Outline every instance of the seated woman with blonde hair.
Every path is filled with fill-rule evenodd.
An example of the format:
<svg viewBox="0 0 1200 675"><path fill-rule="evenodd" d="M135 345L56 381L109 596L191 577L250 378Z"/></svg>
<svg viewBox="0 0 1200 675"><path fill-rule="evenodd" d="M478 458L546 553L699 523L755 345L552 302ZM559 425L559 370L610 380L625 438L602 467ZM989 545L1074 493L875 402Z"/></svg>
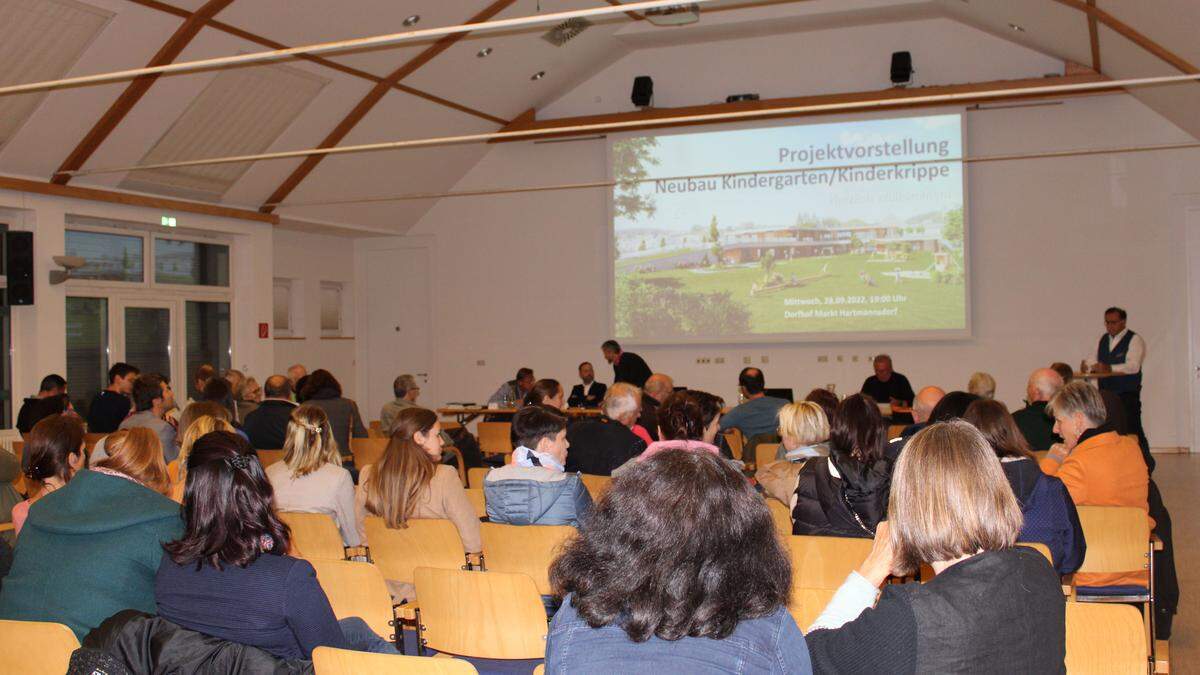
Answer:
<svg viewBox="0 0 1200 675"><path fill-rule="evenodd" d="M1065 604L1058 575L1039 551L1015 545L1022 526L1021 509L988 442L976 428L961 420L928 426L913 437L900 458L893 474L887 521L880 522L871 554L848 578L805 635L815 672L1064 673L1065 641ZM928 563L936 574L929 582L883 585L889 575L913 573L923 563Z"/></svg>
<svg viewBox="0 0 1200 675"><path fill-rule="evenodd" d="M434 411L415 407L401 410L393 425L393 434L380 460L363 468L355 496L357 528L361 544L366 545L365 519L369 516L381 517L389 529L404 529L410 519L448 519L454 524L467 554L478 554L482 549L479 519L464 489L457 472L453 467L439 463L442 455L441 426ZM397 601L415 599L415 590L411 584L388 579L388 587Z"/></svg>
<svg viewBox="0 0 1200 675"><path fill-rule="evenodd" d="M280 511L327 514L333 517L346 546L360 546L360 541L355 516L355 498L353 481L349 471L342 466L340 451L332 436L331 427L326 412L314 406L303 405L293 409L287 428L283 460L266 468L266 475L274 490L276 508Z"/></svg>
<svg viewBox="0 0 1200 675"><path fill-rule="evenodd" d="M213 431L236 431L231 422L231 415L226 408L216 402L194 402L186 408L181 416L177 433L180 440L180 455L166 466L172 483L171 498L178 503L182 501L186 477L187 456L195 442L201 437Z"/></svg>
<svg viewBox="0 0 1200 675"><path fill-rule="evenodd" d="M789 514L795 506L795 493L800 473L809 459L829 456L830 425L822 406L816 402L802 401L784 405L778 412L780 444L776 459L788 461L777 461L757 469L755 476L767 495L789 505Z"/></svg>

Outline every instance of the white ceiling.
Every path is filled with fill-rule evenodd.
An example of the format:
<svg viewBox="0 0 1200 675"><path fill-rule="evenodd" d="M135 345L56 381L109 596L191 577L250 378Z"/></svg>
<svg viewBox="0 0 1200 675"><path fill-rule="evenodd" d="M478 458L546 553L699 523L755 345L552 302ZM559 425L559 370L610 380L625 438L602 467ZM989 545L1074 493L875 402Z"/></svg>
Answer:
<svg viewBox="0 0 1200 675"><path fill-rule="evenodd" d="M725 0L706 5L698 25L663 29L621 14L599 21L561 48L539 38L548 28L468 35L408 77L403 83L507 121L535 108L540 117L629 110L628 78L663 62L681 63L720 44L742 54L688 82L659 82L656 102L661 106L707 103L738 86L770 96L793 96L879 88L879 54L920 38L919 84L945 84L1036 76L1061 60L1092 63L1087 19L1083 13L1053 0L803 0L749 3ZM328 157L288 196L279 212L285 219L390 232L405 232L431 207L433 200L305 206L311 202L449 190L485 154L487 145L475 144ZM489 0L346 0L237 0L215 18L240 29L291 46L402 31L405 16L419 14L422 28L462 23L489 5ZM119 83L50 92L0 152L0 173L47 180L127 85ZM160 78L86 163L85 169L136 165L216 76L205 72ZM75 75L144 66L183 20L128 0L86 0L114 17L68 72ZM393 89L341 142L351 144L492 132L501 125ZM306 61L291 61L288 65L329 81L272 142L269 152L316 147L373 86L374 82ZM1200 64L1200 4L1192 0L1097 0L1100 7L1193 64ZM1116 78L1178 73L1175 69L1102 25L1099 39L1103 74ZM300 163L300 159L255 162L222 197L222 203L257 209ZM1141 101L1194 136L1200 138L1200 83L1133 92ZM326 57L383 78L428 48L429 42ZM180 61L262 50L262 46L207 26L183 52ZM601 0L515 0L497 19L606 5ZM806 72L804 55L837 53L845 66L838 72ZM71 184L115 189L130 173L79 176ZM765 64L792 58L796 67L767 73ZM190 12L204 5L203 0L169 0ZM0 0L0 23L13 0ZM475 56L483 46L494 50L486 59ZM0 84L8 84L3 64L0 60ZM547 71L542 81L529 78L536 71Z"/></svg>

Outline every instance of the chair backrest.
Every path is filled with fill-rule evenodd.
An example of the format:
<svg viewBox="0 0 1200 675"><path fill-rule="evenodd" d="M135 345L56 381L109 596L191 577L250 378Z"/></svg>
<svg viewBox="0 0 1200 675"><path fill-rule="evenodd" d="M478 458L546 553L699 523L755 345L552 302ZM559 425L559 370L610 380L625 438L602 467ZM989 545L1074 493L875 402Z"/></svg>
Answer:
<svg viewBox="0 0 1200 675"><path fill-rule="evenodd" d="M361 471L366 466L377 463L383 455L390 440L386 438L352 438L350 442L350 448L353 458L355 467Z"/></svg>
<svg viewBox="0 0 1200 675"><path fill-rule="evenodd" d="M540 595L553 595L548 575L549 566L567 542L577 535L577 530L570 526L524 526L494 523L481 523L481 531L486 570L525 575L533 579Z"/></svg>
<svg viewBox="0 0 1200 675"><path fill-rule="evenodd" d="M485 495L483 488L470 488L465 490L466 495L474 508L477 516L480 518L487 517Z"/></svg>
<svg viewBox="0 0 1200 675"><path fill-rule="evenodd" d="M758 468L763 468L776 461L777 454L780 447L780 443L760 442L755 447L755 466Z"/></svg>
<svg viewBox="0 0 1200 675"><path fill-rule="evenodd" d="M582 482L589 493L593 501L599 501L607 491L611 484L612 480L611 476L580 474Z"/></svg>
<svg viewBox="0 0 1200 675"><path fill-rule="evenodd" d="M1142 616L1135 607L1119 604L1066 602L1066 671L1072 675L1143 675L1147 672L1148 650Z"/></svg>
<svg viewBox="0 0 1200 675"><path fill-rule="evenodd" d="M888 440L893 440L900 437L903 430L908 426L903 424L893 424L888 426Z"/></svg>
<svg viewBox="0 0 1200 675"><path fill-rule="evenodd" d="M359 675L363 673L370 673L378 675L470 675L478 672L470 662L461 659L379 654L337 649L329 647L319 647L312 652L315 675Z"/></svg>
<svg viewBox="0 0 1200 675"><path fill-rule="evenodd" d="M1107 506L1077 506L1078 514L1087 544L1084 562L1077 572L1086 573L1105 573L1138 572L1148 570L1150 528L1146 511L1135 507Z"/></svg>
<svg viewBox="0 0 1200 675"><path fill-rule="evenodd" d="M723 433L725 439L734 459L743 460L743 454L745 439L740 429L735 427Z"/></svg>
<svg viewBox="0 0 1200 675"><path fill-rule="evenodd" d="M319 582L329 601L335 615L339 620L350 617L361 617L375 633L386 640L394 640L395 632L391 597L382 573L375 565L364 562L337 560L311 560Z"/></svg>
<svg viewBox="0 0 1200 675"><path fill-rule="evenodd" d="M440 652L478 658L515 659L544 658L548 631L545 609L533 580L524 575L495 572L472 572L421 567L415 570L415 585L420 614L421 636L427 646Z"/></svg>
<svg viewBox="0 0 1200 675"><path fill-rule="evenodd" d="M11 442L11 451L20 461L23 457L23 447L26 441L22 440L15 440Z"/></svg>
<svg viewBox="0 0 1200 675"><path fill-rule="evenodd" d="M255 450L260 462L264 469L269 466L277 462L282 461L285 455L285 451L281 449L270 449L266 450Z"/></svg>
<svg viewBox="0 0 1200 675"><path fill-rule="evenodd" d="M481 451L485 453L512 453L514 449L511 440L511 422L479 422L477 429L478 441Z"/></svg>
<svg viewBox="0 0 1200 675"><path fill-rule="evenodd" d="M365 518L365 528L371 557L386 579L412 583L414 570L418 567L431 567L459 570L466 564L466 555L457 530L452 522L442 519L408 519L406 528L389 529L381 517L369 516Z"/></svg>
<svg viewBox="0 0 1200 675"><path fill-rule="evenodd" d="M873 545L873 540L856 538L794 535L786 539L791 557L793 588L789 609L802 631L807 629L818 616L849 574L865 560Z"/></svg>
<svg viewBox="0 0 1200 675"><path fill-rule="evenodd" d="M770 511L778 533L784 537L790 537L793 532L793 524L790 510L787 505L777 499L767 497L766 500L767 505Z"/></svg>
<svg viewBox="0 0 1200 675"><path fill-rule="evenodd" d="M72 652L81 646L73 632L67 626L58 623L0 620L0 672L25 675L61 675L67 671Z"/></svg>
<svg viewBox="0 0 1200 675"><path fill-rule="evenodd" d="M322 513L309 513L281 511L277 513L281 520L289 526L292 536L292 549L288 554L308 560L344 560L346 556L342 537L332 516Z"/></svg>
<svg viewBox="0 0 1200 675"><path fill-rule="evenodd" d="M467 470L468 484L469 488L483 489L485 475L492 469L489 467L472 467Z"/></svg>

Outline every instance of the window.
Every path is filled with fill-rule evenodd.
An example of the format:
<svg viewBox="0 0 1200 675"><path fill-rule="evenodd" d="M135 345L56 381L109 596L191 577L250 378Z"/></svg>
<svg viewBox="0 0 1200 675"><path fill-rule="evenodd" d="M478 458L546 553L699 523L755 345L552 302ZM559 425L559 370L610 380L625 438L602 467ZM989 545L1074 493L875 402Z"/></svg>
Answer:
<svg viewBox="0 0 1200 675"><path fill-rule="evenodd" d="M294 325L292 311L292 280L277 277L274 281L273 298L273 327L276 337L287 337L292 335Z"/></svg>
<svg viewBox="0 0 1200 675"><path fill-rule="evenodd" d="M230 340L231 328L230 304L226 302L209 302L187 301L185 312L186 349L187 361L186 366L187 388L189 397L196 400L199 394L196 390L192 375L200 365L206 363L212 365L218 374L231 368Z"/></svg>
<svg viewBox="0 0 1200 675"><path fill-rule="evenodd" d="M71 400L77 412L85 418L94 395L107 386L109 334L108 323L108 302L106 298L81 297L66 297L66 340L67 354L66 375Z"/></svg>
<svg viewBox="0 0 1200 675"><path fill-rule="evenodd" d="M155 283L210 286L229 286L229 246L225 245L159 238L154 239Z"/></svg>
<svg viewBox="0 0 1200 675"><path fill-rule="evenodd" d="M139 368L142 374L159 374L167 377L171 377L171 310L168 308L131 306L124 309L125 361Z"/></svg>
<svg viewBox="0 0 1200 675"><path fill-rule="evenodd" d="M86 262L83 267L72 271L71 275L72 279L80 279L131 282L139 283L144 281L144 238L137 235L124 235L67 229L66 234L66 255L83 257Z"/></svg>
<svg viewBox="0 0 1200 675"><path fill-rule="evenodd" d="M320 328L323 336L342 336L342 284L334 282L322 281L320 285Z"/></svg>

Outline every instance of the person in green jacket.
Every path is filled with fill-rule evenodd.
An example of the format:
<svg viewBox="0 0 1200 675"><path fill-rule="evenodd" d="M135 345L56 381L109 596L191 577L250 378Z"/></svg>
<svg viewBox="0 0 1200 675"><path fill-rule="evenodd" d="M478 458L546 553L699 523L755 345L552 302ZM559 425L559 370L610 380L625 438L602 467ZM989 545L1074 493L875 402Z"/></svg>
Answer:
<svg viewBox="0 0 1200 675"><path fill-rule="evenodd" d="M18 538L13 565L0 590L0 619L58 622L67 625L81 639L104 620L123 609L155 613L154 578L163 554L162 543L180 538L184 529L179 505L165 496L170 488L160 443L153 431L139 428L116 432L106 439L107 457L91 470L80 470L68 484L34 503Z"/></svg>

